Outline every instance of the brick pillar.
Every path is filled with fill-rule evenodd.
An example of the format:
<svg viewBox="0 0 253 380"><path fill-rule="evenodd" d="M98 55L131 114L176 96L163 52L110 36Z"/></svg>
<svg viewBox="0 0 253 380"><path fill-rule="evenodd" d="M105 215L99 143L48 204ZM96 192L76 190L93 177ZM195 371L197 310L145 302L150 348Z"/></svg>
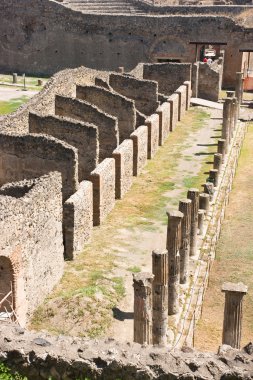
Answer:
<svg viewBox="0 0 253 380"><path fill-rule="evenodd" d="M205 210L207 214L208 210L209 212L210 204L210 198L209 194L203 193L202 192L199 196L199 208Z"/></svg>
<svg viewBox="0 0 253 380"><path fill-rule="evenodd" d="M231 118L231 113L232 99L230 98L226 98L224 103L223 106L223 113L222 132L222 139L224 139L226 141L225 146L225 151L227 154L229 144L230 142L230 136Z"/></svg>
<svg viewBox="0 0 253 380"><path fill-rule="evenodd" d="M184 199L179 201L179 211L183 213L184 216L182 220L181 227L181 235L180 258L180 283L183 284L187 283L188 279L189 256L190 252L190 242L191 220L191 205L192 201L189 199Z"/></svg>
<svg viewBox="0 0 253 380"><path fill-rule="evenodd" d="M177 313L179 308L179 262L180 260L179 251L181 240L181 225L183 214L179 211L167 211L168 218L167 239L168 263L168 314L172 315Z"/></svg>
<svg viewBox="0 0 253 380"><path fill-rule="evenodd" d="M236 72L236 80L235 93L236 99L237 97L239 108L242 102L243 86L243 72Z"/></svg>
<svg viewBox="0 0 253 380"><path fill-rule="evenodd" d="M220 173L222 164L222 154L218 153L215 153L214 155L214 159L213 168L218 170L219 174Z"/></svg>
<svg viewBox="0 0 253 380"><path fill-rule="evenodd" d="M192 188L188 190L187 194L187 198L191 200L192 201L191 210L191 223L190 242L190 256L192 256L196 255L197 249L197 240L198 220L199 199L199 190L194 188Z"/></svg>
<svg viewBox="0 0 253 380"><path fill-rule="evenodd" d="M142 344L152 344L152 284L154 276L150 273L143 272L133 275L134 299L134 342Z"/></svg>
<svg viewBox="0 0 253 380"><path fill-rule="evenodd" d="M153 287L153 344L166 345L167 343L167 338L168 312L168 252L166 251L161 252L154 250L152 253L152 271L154 276Z"/></svg>
<svg viewBox="0 0 253 380"><path fill-rule="evenodd" d="M222 284L222 290L225 294L225 301L224 314L223 329L222 344L226 344L231 346L231 347L239 349L241 341L242 319L242 309L243 297L247 292L247 287L242 283L235 284L230 282Z"/></svg>
<svg viewBox="0 0 253 380"><path fill-rule="evenodd" d="M225 143L226 145L226 140L224 139L219 139L218 142L218 153L222 154L222 162L223 164L225 160L226 148Z"/></svg>

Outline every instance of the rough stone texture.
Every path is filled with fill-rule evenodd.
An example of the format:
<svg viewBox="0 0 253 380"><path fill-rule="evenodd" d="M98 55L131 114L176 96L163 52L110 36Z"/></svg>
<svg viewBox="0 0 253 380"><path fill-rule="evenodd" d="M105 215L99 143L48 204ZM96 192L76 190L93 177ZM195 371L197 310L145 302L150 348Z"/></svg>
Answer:
<svg viewBox="0 0 253 380"><path fill-rule="evenodd" d="M159 105L158 98L158 86L157 82L148 80L142 80L134 78L130 76L123 75L111 73L109 79L109 83L112 88L117 92L125 96L130 99L134 100L136 108L142 113L146 115L151 115L156 110Z"/></svg>
<svg viewBox="0 0 253 380"><path fill-rule="evenodd" d="M133 173L134 177L139 175L146 164L147 160L148 135L148 129L146 125L145 125L138 127L135 132L130 135L132 136L130 136L133 141Z"/></svg>
<svg viewBox="0 0 253 380"><path fill-rule="evenodd" d="M159 92L164 94L168 96L172 95L183 82L191 80L191 63L157 63L155 64L144 64L143 69L143 78L145 79L157 81L158 83Z"/></svg>
<svg viewBox="0 0 253 380"><path fill-rule="evenodd" d="M159 116L158 114L152 114L151 116L146 119L145 124L147 126L148 132L148 138L147 157L148 159L152 159L157 151L158 150L159 140L159 129L160 125Z"/></svg>
<svg viewBox="0 0 253 380"><path fill-rule="evenodd" d="M77 379L83 376L96 380L126 379L131 380L161 380L165 379L172 380L180 379L203 380L216 380L249 379L253 377L253 371L252 367L253 353L231 349L229 346L222 346L217 354L199 352L189 348L182 351L176 350L170 353L167 347L163 348L148 346L146 347L136 343L130 343L120 344L113 339L101 340L90 340L74 337L53 337L43 333L35 334L10 325L0 324L0 351L1 360L15 370L29 377L29 380L40 380L47 379L51 376L57 379Z"/></svg>
<svg viewBox="0 0 253 380"><path fill-rule="evenodd" d="M77 149L64 142L49 136L37 135L20 135L0 134L0 185L10 182L34 178L46 174L51 171L59 171L62 175L62 187L63 201L70 197L78 188L78 166Z"/></svg>
<svg viewBox="0 0 253 380"><path fill-rule="evenodd" d="M220 82L220 68L221 67L217 66L213 68L212 65L207 65L209 64L200 62L199 64L198 83L198 97L201 98L216 102L219 100Z"/></svg>
<svg viewBox="0 0 253 380"><path fill-rule="evenodd" d="M99 159L100 163L104 158L110 157L114 149L118 146L119 140L119 136L117 119L114 117L104 113L96 107L86 102L72 98L69 98L61 96L55 96L55 113L60 116L66 116L78 120L96 125L98 127L99 135Z"/></svg>
<svg viewBox="0 0 253 380"><path fill-rule="evenodd" d="M84 180L96 167L98 163L99 155L98 127L87 123L77 122L75 120L56 116L41 116L30 113L29 118L29 133L36 133L47 134L64 141L78 149L78 173L79 181Z"/></svg>
<svg viewBox="0 0 253 380"><path fill-rule="evenodd" d="M132 184L133 178L133 139L125 139L118 147L113 153L112 156L115 160L115 191L116 199L122 199L127 191L129 190Z"/></svg>
<svg viewBox="0 0 253 380"><path fill-rule="evenodd" d="M121 95L103 88L94 86L77 86L76 91L76 96L80 99L90 103L94 105L100 109L104 112L117 118L118 119L119 139L120 143L125 139L129 138L130 134L135 130L136 124L136 112L134 102Z"/></svg>
<svg viewBox="0 0 253 380"><path fill-rule="evenodd" d="M76 254L82 251L86 242L90 239L92 231L93 225L93 192L92 183L88 181L84 181L80 183L78 191L71 196L63 205L64 225L64 244L65 250L64 255L66 259L73 259Z"/></svg>
<svg viewBox="0 0 253 380"><path fill-rule="evenodd" d="M190 242L190 256L192 256L196 255L197 249L197 239L198 219L199 199L199 190L195 188L190 188L187 193L187 198L191 200L192 201L191 210L191 221Z"/></svg>
<svg viewBox="0 0 253 380"><path fill-rule="evenodd" d="M159 145L162 146L167 137L170 131L170 103L166 101L159 106L156 112L159 116Z"/></svg>
<svg viewBox="0 0 253 380"><path fill-rule="evenodd" d="M93 184L93 225L96 226L101 224L113 208L115 204L115 160L112 158L108 158L103 160L91 174L89 179Z"/></svg>
<svg viewBox="0 0 253 380"><path fill-rule="evenodd" d="M185 81L184 84L185 87L186 85L186 96L187 98L186 109L187 111L190 107L190 105L192 94L191 81Z"/></svg>
<svg viewBox="0 0 253 380"><path fill-rule="evenodd" d="M22 325L26 323L34 310L44 299L50 292L60 279L62 275L64 262L63 253L62 224L62 181L60 173L56 172L52 172L39 178L16 183L8 184L0 188L0 212L1 216L0 225L1 234L0 247L1 254L0 259L1 264L8 259L11 265L11 269L13 272L12 285L14 293L14 307L19 320ZM1 292L4 292L4 286L0 280ZM6 285L10 286L8 280Z"/></svg>
<svg viewBox="0 0 253 380"><path fill-rule="evenodd" d="M178 120L182 120L181 119L184 115L186 111L187 107L187 93L186 86L182 85L177 89L175 93L179 95L179 99L178 114Z"/></svg>
<svg viewBox="0 0 253 380"><path fill-rule="evenodd" d="M175 128L178 121L178 116L179 110L178 112L179 106L179 95L175 93L168 98L168 102L170 103L170 131L174 131Z"/></svg>

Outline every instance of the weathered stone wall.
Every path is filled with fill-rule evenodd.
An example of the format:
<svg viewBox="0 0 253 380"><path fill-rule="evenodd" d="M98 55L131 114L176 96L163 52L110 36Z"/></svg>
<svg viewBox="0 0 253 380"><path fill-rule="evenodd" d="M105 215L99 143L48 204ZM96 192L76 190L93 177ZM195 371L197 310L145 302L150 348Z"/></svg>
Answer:
<svg viewBox="0 0 253 380"><path fill-rule="evenodd" d="M168 98L168 102L170 103L170 131L173 131L175 128L177 121L178 123L179 107L179 95L175 93Z"/></svg>
<svg viewBox="0 0 253 380"><path fill-rule="evenodd" d="M180 95L179 96L178 114L178 120L182 120L181 119L184 115L186 111L187 105L187 90L186 86L182 85L176 90L176 94Z"/></svg>
<svg viewBox="0 0 253 380"><path fill-rule="evenodd" d="M191 81L191 64L185 63L186 64L178 63L163 63L157 64L144 64L143 69L143 78L145 79L157 81L159 88L159 92L165 95L169 96L178 89L179 85L180 87L184 81Z"/></svg>
<svg viewBox="0 0 253 380"><path fill-rule="evenodd" d="M166 101L159 106L156 112L159 116L159 143L160 147L164 142L168 135L170 131L170 103Z"/></svg>
<svg viewBox="0 0 253 380"><path fill-rule="evenodd" d="M150 115L156 110L159 105L158 98L158 86L157 82L153 81L143 80L134 78L130 76L123 75L111 73L109 77L109 83L112 88L117 92L125 96L130 99L134 100L136 108L142 113L146 115Z"/></svg>
<svg viewBox="0 0 253 380"><path fill-rule="evenodd" d="M148 159L152 159L156 153L158 148L159 142L159 127L160 129L159 120L159 115L157 114L153 114L147 118L145 122L145 125L147 125L148 131L148 144L147 155Z"/></svg>
<svg viewBox="0 0 253 380"><path fill-rule="evenodd" d="M228 346L222 346L217 354L200 352L186 347L183 351L175 350L169 353L167 347L142 346L136 343L119 343L112 339L102 340L90 340L74 337L53 337L42 333L35 334L10 325L0 324L0 359L13 369L26 376L31 380L40 380L52 377L58 379L76 379L84 377L96 380L126 379L130 380L151 379L157 380L168 379L216 380L249 379L253 377L252 362L253 356L251 343L242 351L233 349Z"/></svg>
<svg viewBox="0 0 253 380"><path fill-rule="evenodd" d="M214 68L206 63L202 63L200 62L198 68L199 66L198 81L198 97L209 100L217 102L219 100L220 82L220 68L218 67Z"/></svg>
<svg viewBox="0 0 253 380"><path fill-rule="evenodd" d="M1 236L0 247L1 255L9 258L12 264L14 272L14 281L13 285L14 295L14 306L20 323L24 324L31 315L34 310L44 299L61 278L64 264L63 253L62 222L62 181L60 173L53 172L36 179L28 180L21 182L8 184L0 188L0 209L1 217L0 224Z"/></svg>
<svg viewBox="0 0 253 380"><path fill-rule="evenodd" d="M0 134L0 159L1 163L0 178L0 185L10 182L34 178L38 177L51 171L59 171L62 175L62 187L63 201L70 197L78 188L78 177L77 150L73 147L64 142L49 136L37 135L20 135Z"/></svg>
<svg viewBox="0 0 253 380"><path fill-rule="evenodd" d="M91 174L89 179L93 184L93 226L100 225L113 208L115 204L115 160L112 158L107 158L103 160Z"/></svg>
<svg viewBox="0 0 253 380"><path fill-rule="evenodd" d="M134 176L138 176L141 172L147 161L147 157L148 137L148 126L144 125L139 127L130 136L133 141L133 172Z"/></svg>
<svg viewBox="0 0 253 380"><path fill-rule="evenodd" d="M78 178L80 182L89 176L90 172L94 170L98 164L99 154L98 127L87 123L77 122L75 120L56 116L41 116L30 113L29 116L29 132L34 133L47 134L64 141L78 149Z"/></svg>
<svg viewBox="0 0 253 380"><path fill-rule="evenodd" d="M132 184L133 178L133 141L130 139L125 139L118 147L113 153L112 157L115 159L115 191L116 199L122 199L127 191L129 190Z"/></svg>
<svg viewBox="0 0 253 380"><path fill-rule="evenodd" d="M84 181L80 183L78 191L71 196L64 204L63 212L64 218L64 236L65 258L69 259L73 259L74 255L82 251L86 242L90 239L92 231L93 225L93 192L92 183L88 181Z"/></svg>
<svg viewBox="0 0 253 380"><path fill-rule="evenodd" d="M96 125L98 127L99 135L99 159L100 163L104 158L110 157L114 149L118 146L119 142L118 122L116 118L105 113L89 103L74 98L70 98L62 96L55 96L55 113L60 116L70 117L71 118Z"/></svg>
<svg viewBox="0 0 253 380"><path fill-rule="evenodd" d="M120 143L125 139L129 138L130 134L135 130L136 122L136 112L134 102L119 94L110 91L100 87L92 86L77 86L76 93L77 98L88 102L94 105L100 109L104 112L117 118L118 119L119 139Z"/></svg>

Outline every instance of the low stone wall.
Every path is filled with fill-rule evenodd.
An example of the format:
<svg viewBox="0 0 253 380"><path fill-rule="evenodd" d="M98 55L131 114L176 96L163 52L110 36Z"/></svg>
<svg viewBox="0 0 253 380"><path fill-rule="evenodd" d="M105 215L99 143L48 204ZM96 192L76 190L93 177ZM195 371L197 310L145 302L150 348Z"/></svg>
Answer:
<svg viewBox="0 0 253 380"><path fill-rule="evenodd" d="M86 242L90 239L92 231L93 225L93 192L92 183L88 181L84 181L80 183L78 191L71 196L64 204L63 212L64 218L64 236L65 258L68 259L73 259L74 255L82 251Z"/></svg>
<svg viewBox="0 0 253 380"><path fill-rule="evenodd" d="M104 159L90 175L90 180L93 184L93 225L96 226L101 224L113 208L115 204L115 160L112 158Z"/></svg>
<svg viewBox="0 0 253 380"><path fill-rule="evenodd" d="M90 172L94 170L98 164L99 154L98 127L87 123L77 122L75 120L56 116L41 116L30 113L29 118L29 133L36 133L47 134L64 141L78 149L78 178L80 182L89 176Z"/></svg>
<svg viewBox="0 0 253 380"><path fill-rule="evenodd" d="M134 133L132 133L130 137L133 141L133 174L134 176L138 176L141 172L147 161L147 157L148 135L148 129L146 125L137 128Z"/></svg>
<svg viewBox="0 0 253 380"><path fill-rule="evenodd" d="M112 73L109 77L109 83L112 88L117 92L125 96L130 99L134 100L136 108L142 113L148 116L152 114L156 110L159 105L158 98L158 84L154 81L137 79L133 77L124 75L116 74Z"/></svg>
<svg viewBox="0 0 253 380"><path fill-rule="evenodd" d="M220 68L217 66L213 68L209 64L200 62L198 66L199 71L198 72L198 97L201 98L216 102L219 100L220 82Z"/></svg>
<svg viewBox="0 0 253 380"><path fill-rule="evenodd" d="M1 215L0 226L1 233L0 246L1 255L0 260L1 266L6 266L6 260L10 261L10 269L6 268L4 277L0 277L1 293L9 294L11 279L14 296L14 307L20 323L24 325L34 310L44 299L58 282L62 276L64 263L63 254L62 221L62 184L61 173L54 172L38 178L15 183L8 184L0 188L0 211ZM2 281L6 284L4 288ZM7 311L10 311L7 304Z"/></svg>
<svg viewBox="0 0 253 380"><path fill-rule="evenodd" d="M178 115L178 120L180 121L184 115L186 111L187 107L187 91L186 86L182 85L177 89L175 93L179 95Z"/></svg>
<svg viewBox="0 0 253 380"><path fill-rule="evenodd" d="M123 141L113 153L112 157L115 159L115 191L116 199L122 199L127 191L129 190L132 184L133 178L133 141L129 139Z"/></svg>
<svg viewBox="0 0 253 380"><path fill-rule="evenodd" d="M138 379L147 380L179 379L192 380L216 380L249 379L253 377L252 360L253 362L252 343L241 351L233 349L228 346L222 346L217 354L200 352L187 347L183 351L175 350L169 353L167 348L147 346L142 346L136 343L119 343L113 339L101 340L91 340L74 337L53 337L43 333L35 334L11 325L0 324L0 360L11 367L13 371L17 371L31 380L41 380L50 378L59 379L78 379L85 378L95 380L105 380L120 379L134 380Z"/></svg>
<svg viewBox="0 0 253 380"><path fill-rule="evenodd" d="M2 164L0 170L0 185L10 182L34 178L47 174L51 171L59 171L62 175L62 187L63 201L69 198L78 188L78 162L77 149L64 142L49 136L41 135L20 135L0 134L0 160Z"/></svg>
<svg viewBox="0 0 253 380"><path fill-rule="evenodd" d="M136 112L134 102L119 94L110 91L100 87L92 86L77 86L76 90L76 94L77 98L88 102L96 106L104 112L117 118L118 119L119 139L120 143L125 139L129 138L130 134L135 130L136 122Z"/></svg>
<svg viewBox="0 0 253 380"><path fill-rule="evenodd" d="M148 140L147 157L148 159L152 159L156 153L158 149L159 141L159 126L160 128L159 121L159 116L158 114L154 114L152 115L146 119L145 124L146 126L147 124L148 132Z"/></svg>
<svg viewBox="0 0 253 380"><path fill-rule="evenodd" d="M99 135L99 159L100 163L104 158L110 157L114 149L118 146L119 142L119 136L117 119L114 117L104 113L96 107L86 102L78 100L74 98L70 98L61 96L55 96L55 111L56 115L68 117L78 120L96 125L98 127Z"/></svg>
<svg viewBox="0 0 253 380"><path fill-rule="evenodd" d="M156 112L159 116L159 145L162 146L167 137L170 131L170 103L166 101L159 106Z"/></svg>
<svg viewBox="0 0 253 380"><path fill-rule="evenodd" d="M175 93L168 98L168 102L170 103L170 131L174 131L175 128L178 121L178 117L179 111L178 112L179 106L179 95Z"/></svg>
<svg viewBox="0 0 253 380"><path fill-rule="evenodd" d="M173 94L183 82L191 80L191 63L172 63L146 64L146 62L143 66L143 79L153 80L158 82L159 92L165 95L169 96Z"/></svg>
<svg viewBox="0 0 253 380"><path fill-rule="evenodd" d="M187 97L186 109L187 111L190 107L190 105L192 94L191 82L189 81L185 81L184 84L185 87L186 85L186 99Z"/></svg>

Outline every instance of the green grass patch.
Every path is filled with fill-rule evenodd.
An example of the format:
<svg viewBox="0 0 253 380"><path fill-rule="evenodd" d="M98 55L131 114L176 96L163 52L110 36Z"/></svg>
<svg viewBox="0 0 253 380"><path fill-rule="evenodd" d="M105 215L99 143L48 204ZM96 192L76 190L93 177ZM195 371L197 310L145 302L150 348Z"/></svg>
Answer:
<svg viewBox="0 0 253 380"><path fill-rule="evenodd" d="M8 114L13 112L17 110L18 108L29 100L29 97L28 97L24 95L19 98L13 99L9 101L0 101L0 115Z"/></svg>
<svg viewBox="0 0 253 380"><path fill-rule="evenodd" d="M141 272L141 270L138 266L135 266L127 268L128 271L133 273L137 273Z"/></svg>

